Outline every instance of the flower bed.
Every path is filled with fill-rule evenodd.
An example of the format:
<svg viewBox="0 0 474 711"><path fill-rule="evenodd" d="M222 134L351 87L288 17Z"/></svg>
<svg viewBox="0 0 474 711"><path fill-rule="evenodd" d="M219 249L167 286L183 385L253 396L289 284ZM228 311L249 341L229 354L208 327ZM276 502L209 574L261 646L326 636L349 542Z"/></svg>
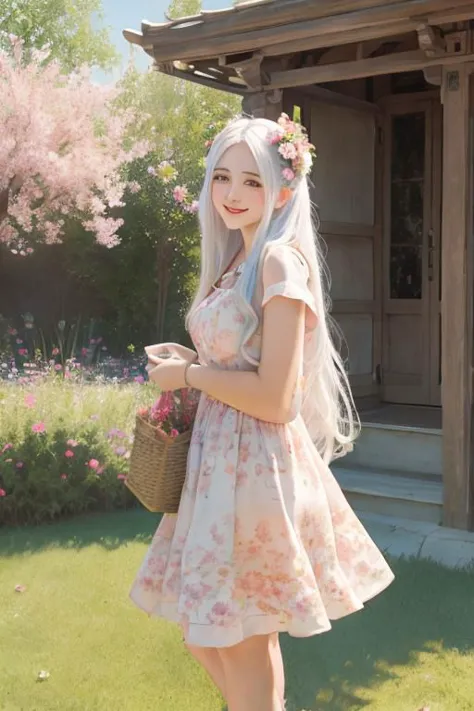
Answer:
<svg viewBox="0 0 474 711"><path fill-rule="evenodd" d="M107 379L100 375L93 380L73 378L67 379L51 374L33 378L23 375L15 380L0 381L0 525L14 525L37 524L88 511L120 509L137 506L136 501L124 485L133 437L134 420L137 409L155 402L158 393L156 387L138 376L134 382L124 383Z"/></svg>

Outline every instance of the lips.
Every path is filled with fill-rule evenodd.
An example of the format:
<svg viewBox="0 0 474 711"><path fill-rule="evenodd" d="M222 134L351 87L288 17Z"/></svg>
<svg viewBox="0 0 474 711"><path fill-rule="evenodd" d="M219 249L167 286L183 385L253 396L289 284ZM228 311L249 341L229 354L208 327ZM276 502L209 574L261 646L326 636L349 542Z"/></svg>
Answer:
<svg viewBox="0 0 474 711"><path fill-rule="evenodd" d="M241 214L247 211L247 209L242 209L232 208L225 206L224 207L228 213L235 215Z"/></svg>

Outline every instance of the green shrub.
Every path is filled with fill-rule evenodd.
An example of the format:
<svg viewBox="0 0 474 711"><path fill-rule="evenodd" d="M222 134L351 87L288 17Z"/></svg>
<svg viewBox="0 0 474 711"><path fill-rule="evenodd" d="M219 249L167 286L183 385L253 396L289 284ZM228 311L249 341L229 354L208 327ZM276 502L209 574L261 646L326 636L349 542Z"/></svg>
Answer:
<svg viewBox="0 0 474 711"><path fill-rule="evenodd" d="M133 437L134 417L138 407L150 404L158 395L158 389L150 383L114 384L69 383L55 377L35 384L0 384L0 525L38 524L89 511L105 511L134 507L137 501L124 485Z"/></svg>

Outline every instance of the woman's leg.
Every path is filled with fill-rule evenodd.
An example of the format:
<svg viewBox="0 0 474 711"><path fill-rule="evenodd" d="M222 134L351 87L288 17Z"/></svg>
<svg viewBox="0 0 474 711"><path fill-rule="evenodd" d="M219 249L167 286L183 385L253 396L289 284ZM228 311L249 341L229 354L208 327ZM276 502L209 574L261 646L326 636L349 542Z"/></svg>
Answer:
<svg viewBox="0 0 474 711"><path fill-rule="evenodd" d="M270 635L270 654L274 676L276 689L282 705L282 709L285 709L285 681L284 666L281 651L279 640L279 633L274 633Z"/></svg>
<svg viewBox="0 0 474 711"><path fill-rule="evenodd" d="M223 664L226 689L226 695L229 711L282 711L282 702L276 687L271 650L272 643L270 635L259 635L250 638L232 647L220 648L218 652Z"/></svg>
<svg viewBox="0 0 474 711"><path fill-rule="evenodd" d="M204 668L226 701L226 688L223 664L217 650L213 648L203 647L198 647L186 644L186 646L192 655Z"/></svg>

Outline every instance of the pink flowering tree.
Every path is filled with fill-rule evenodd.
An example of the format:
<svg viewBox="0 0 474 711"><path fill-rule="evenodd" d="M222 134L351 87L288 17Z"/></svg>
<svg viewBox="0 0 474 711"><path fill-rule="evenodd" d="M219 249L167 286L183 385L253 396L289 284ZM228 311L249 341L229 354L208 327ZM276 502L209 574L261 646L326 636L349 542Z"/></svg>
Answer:
<svg viewBox="0 0 474 711"><path fill-rule="evenodd" d="M111 248L119 243L118 230L123 223L116 210L123 206L123 197L127 184L123 177L123 166L137 157L145 155L149 148L145 141L127 141L127 130L138 119L127 109L116 109L117 89L92 85L86 68L65 77L56 61L47 62L47 53L35 50L30 64L23 63L21 41L12 36L12 52L0 52L0 239L13 253L32 251L35 242L60 243L64 237L68 216L78 218L86 229L94 234L98 243Z"/></svg>

